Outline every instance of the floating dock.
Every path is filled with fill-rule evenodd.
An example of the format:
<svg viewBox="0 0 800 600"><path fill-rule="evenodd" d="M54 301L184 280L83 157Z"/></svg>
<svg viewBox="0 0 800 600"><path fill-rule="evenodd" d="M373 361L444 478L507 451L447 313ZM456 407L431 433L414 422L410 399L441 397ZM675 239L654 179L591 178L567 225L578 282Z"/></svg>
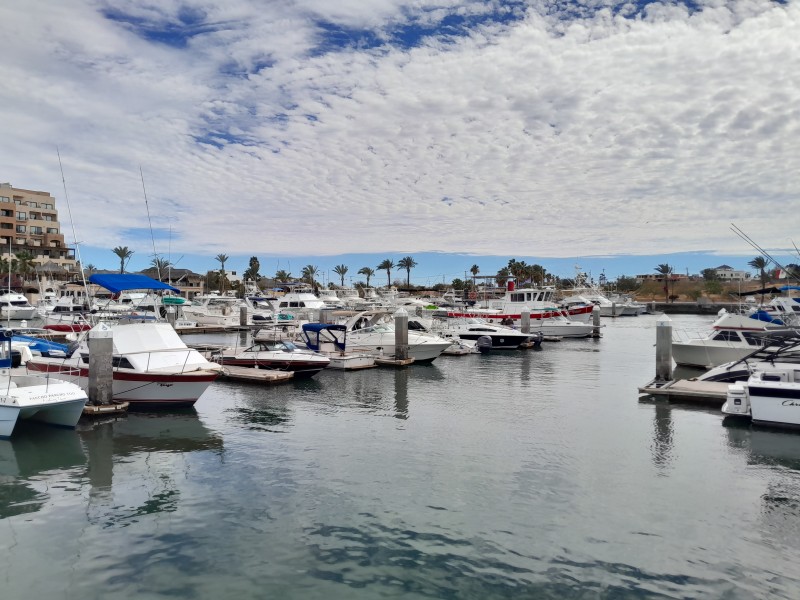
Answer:
<svg viewBox="0 0 800 600"><path fill-rule="evenodd" d="M414 363L414 358L401 359L387 358L379 358L375 357L375 364L378 366L387 367L391 367L400 368L408 366Z"/></svg>
<svg viewBox="0 0 800 600"><path fill-rule="evenodd" d="M266 369L259 369L247 367L231 366L225 365L220 373L220 380L248 382L253 383L273 384L282 383L290 380L294 377L294 373L290 371L282 371Z"/></svg>
<svg viewBox="0 0 800 600"><path fill-rule="evenodd" d="M100 405L86 404L83 409L83 416L94 417L112 416L126 413L129 407L129 402L114 402L110 404Z"/></svg>
<svg viewBox="0 0 800 600"><path fill-rule="evenodd" d="M729 383L723 382L701 381L700 380L674 380L666 381L654 380L642 387L638 388L641 394L664 398L677 401L719 405L720 406L725 402L727 394Z"/></svg>

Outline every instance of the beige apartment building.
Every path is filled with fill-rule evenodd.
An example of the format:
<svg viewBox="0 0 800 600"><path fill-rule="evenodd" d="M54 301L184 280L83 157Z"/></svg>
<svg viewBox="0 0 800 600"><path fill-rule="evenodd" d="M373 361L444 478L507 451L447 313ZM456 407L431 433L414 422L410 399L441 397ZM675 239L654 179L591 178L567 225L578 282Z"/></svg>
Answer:
<svg viewBox="0 0 800 600"><path fill-rule="evenodd" d="M70 273L78 273L74 250L67 247L58 216L55 199L47 192L27 190L12 187L10 183L0 183L0 256L8 260L14 258L16 254L26 251L33 255L33 260L36 264L60 271L59 267Z"/></svg>

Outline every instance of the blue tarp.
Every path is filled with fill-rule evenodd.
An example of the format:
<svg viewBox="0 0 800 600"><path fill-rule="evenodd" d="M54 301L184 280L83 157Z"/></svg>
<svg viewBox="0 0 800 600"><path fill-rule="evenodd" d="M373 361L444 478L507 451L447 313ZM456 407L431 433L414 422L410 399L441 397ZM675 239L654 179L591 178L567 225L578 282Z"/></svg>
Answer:
<svg viewBox="0 0 800 600"><path fill-rule="evenodd" d="M170 290L176 292L180 292L180 290L167 284L143 275L133 274L94 274L89 277L89 281L94 284L98 285L114 293L130 290Z"/></svg>

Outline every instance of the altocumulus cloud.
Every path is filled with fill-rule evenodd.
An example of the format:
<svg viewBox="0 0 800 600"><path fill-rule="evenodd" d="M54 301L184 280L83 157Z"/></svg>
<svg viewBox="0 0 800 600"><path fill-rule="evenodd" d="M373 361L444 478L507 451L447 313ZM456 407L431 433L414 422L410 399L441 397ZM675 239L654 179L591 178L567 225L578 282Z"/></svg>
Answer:
<svg viewBox="0 0 800 600"><path fill-rule="evenodd" d="M149 235L139 168L144 174L154 226L162 240L167 230L180 251L197 253L326 255L358 252L429 251L551 256L742 249L727 227L734 222L767 247L787 247L799 219L786 209L798 195L800 101L797 2L735 1L689 3L351 0L180 2L34 0L0 7L0 26L9 51L0 63L0 118L4 122L0 181L62 195L55 146L60 149L80 237L96 246L135 245Z"/></svg>

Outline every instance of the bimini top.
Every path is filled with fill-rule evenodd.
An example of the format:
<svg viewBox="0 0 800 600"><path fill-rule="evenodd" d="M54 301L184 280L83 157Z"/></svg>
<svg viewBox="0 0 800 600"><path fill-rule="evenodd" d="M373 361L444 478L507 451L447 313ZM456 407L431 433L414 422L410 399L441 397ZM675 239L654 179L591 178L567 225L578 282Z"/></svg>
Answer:
<svg viewBox="0 0 800 600"><path fill-rule="evenodd" d="M180 292L180 290L167 284L146 276L137 274L94 274L89 277L89 281L94 284L98 285L114 293L131 290L168 290Z"/></svg>

